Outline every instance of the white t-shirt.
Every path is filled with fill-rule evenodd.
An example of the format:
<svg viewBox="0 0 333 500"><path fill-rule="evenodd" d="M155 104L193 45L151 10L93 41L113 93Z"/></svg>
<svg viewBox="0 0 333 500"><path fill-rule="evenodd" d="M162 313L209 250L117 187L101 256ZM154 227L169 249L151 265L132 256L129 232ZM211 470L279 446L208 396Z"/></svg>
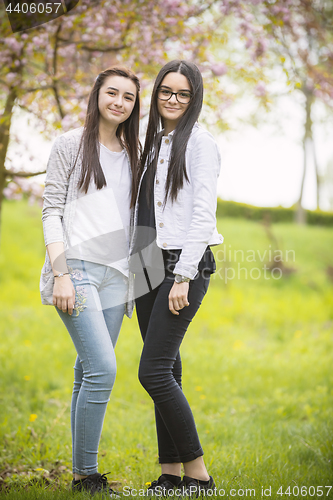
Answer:
<svg viewBox="0 0 333 500"><path fill-rule="evenodd" d="M127 158L124 150L120 152L113 152L100 143L100 163L108 185L97 191L94 181L91 182L87 193L80 191L76 204L72 233L70 237L70 246L66 253L66 258L75 258L109 266L117 269L128 277L129 231L130 215L131 177Z"/></svg>

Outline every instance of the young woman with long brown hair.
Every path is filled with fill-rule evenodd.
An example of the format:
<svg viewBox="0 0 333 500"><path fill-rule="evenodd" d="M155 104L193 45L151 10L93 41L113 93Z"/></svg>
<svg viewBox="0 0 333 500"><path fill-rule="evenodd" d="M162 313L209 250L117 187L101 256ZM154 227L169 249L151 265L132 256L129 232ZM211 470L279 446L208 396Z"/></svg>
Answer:
<svg viewBox="0 0 333 500"><path fill-rule="evenodd" d="M139 150L139 80L133 73L124 67L113 67L101 72L97 77L90 94L84 127L70 131L58 137L52 149L47 169L42 217L47 254L41 277L40 289L43 303L55 306L72 339L78 354L74 369L74 384L71 409L71 421L73 456L73 490L87 491L92 494L101 491L112 497L119 497L109 486L105 474L99 474L97 467L97 453L105 412L116 375L116 361L114 351L124 313L130 316L132 311L128 299L128 262L131 210L134 200L132 196L137 190L137 169Z"/></svg>
<svg viewBox="0 0 333 500"><path fill-rule="evenodd" d="M165 65L158 74L153 90L146 139L140 167L140 180L135 211L136 233L132 253L139 253L144 273L137 272L135 278L136 308L139 325L144 343L139 370L140 381L154 401L161 476L150 485L146 494L160 495L168 492L175 495L174 488L178 488L178 493L198 495L204 490L211 490L215 487L213 479L208 473L202 457L203 453L190 407L182 390L182 367L179 349L188 327L198 310L207 291L211 273L215 272L215 262L210 246L222 243L224 238L216 230L217 180L220 168L220 156L215 140L209 132L197 124L203 101L203 82L199 69L191 62L176 60ZM160 264L157 257L151 261L152 252L148 252L144 249L151 244L151 234L155 229L156 245L162 254L165 276L161 283L156 286ZM181 481L181 467L183 463L185 475Z"/></svg>

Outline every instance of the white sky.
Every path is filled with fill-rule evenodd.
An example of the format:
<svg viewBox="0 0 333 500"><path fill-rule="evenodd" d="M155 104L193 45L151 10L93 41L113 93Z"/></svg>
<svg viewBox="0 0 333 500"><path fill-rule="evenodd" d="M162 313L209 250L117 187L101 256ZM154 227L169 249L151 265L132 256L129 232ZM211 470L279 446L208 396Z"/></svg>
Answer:
<svg viewBox="0 0 333 500"><path fill-rule="evenodd" d="M304 116L305 115L302 104L289 95L279 99L273 111L268 117L269 122L258 127L246 126L240 130L220 136L218 140L222 156L222 167L218 185L218 193L222 199L231 200L262 206L274 206L281 205L287 207L295 203L299 197L303 167L303 154L302 143ZM333 160L333 120L323 123L324 109L319 105L313 112L314 122L313 129L315 140L317 159L321 173L325 171L328 161ZM308 165L303 194L303 207L310 209L316 209L316 186L314 166L312 160ZM321 205L321 209L329 209L328 200L323 195Z"/></svg>

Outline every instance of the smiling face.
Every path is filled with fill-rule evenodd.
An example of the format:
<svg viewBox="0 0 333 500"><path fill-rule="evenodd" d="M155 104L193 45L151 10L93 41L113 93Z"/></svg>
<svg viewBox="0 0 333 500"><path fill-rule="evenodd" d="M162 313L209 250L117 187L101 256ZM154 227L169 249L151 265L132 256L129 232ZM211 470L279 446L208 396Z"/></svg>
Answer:
<svg viewBox="0 0 333 500"><path fill-rule="evenodd" d="M166 101L158 98L157 101L158 110L161 116L165 130L169 133L176 127L180 119L184 114L191 102L185 104L178 102L174 94L170 99ZM191 93L192 90L188 80L185 76L180 73L174 72L170 72L165 76L160 85L159 88L179 93Z"/></svg>
<svg viewBox="0 0 333 500"><path fill-rule="evenodd" d="M127 120L131 114L134 107L137 95L137 90L134 83L131 79L121 76L113 75L105 79L105 80L99 91L98 104L100 119L104 125L109 125L116 126Z"/></svg>

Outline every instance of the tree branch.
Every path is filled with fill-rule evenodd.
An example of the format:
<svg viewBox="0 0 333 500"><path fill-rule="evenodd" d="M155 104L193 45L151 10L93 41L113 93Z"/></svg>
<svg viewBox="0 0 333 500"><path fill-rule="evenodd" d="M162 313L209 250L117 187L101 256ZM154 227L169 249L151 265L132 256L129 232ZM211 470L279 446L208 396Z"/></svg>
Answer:
<svg viewBox="0 0 333 500"><path fill-rule="evenodd" d="M91 47L87 45L83 45L81 41L74 41L67 39L67 40L60 37L57 40L64 43L61 45L72 45L72 44L76 45L81 45L81 46L79 48L86 51L91 52L101 52L105 53L110 52L115 52L123 50L130 47L127 45L123 45L115 47L108 47L104 48L98 47Z"/></svg>
<svg viewBox="0 0 333 500"><path fill-rule="evenodd" d="M9 170L5 170L5 175L12 178L15 177L25 177L23 178L31 177L43 174L47 173L46 172L46 170L37 172L30 172L22 171L14 172Z"/></svg>
<svg viewBox="0 0 333 500"><path fill-rule="evenodd" d="M57 29L55 36L55 41L53 53L53 89L58 108L58 109L61 119L63 119L65 115L61 105L60 98L57 85L58 81L57 80L57 55L59 38L59 34L61 30L62 26L62 23L60 22Z"/></svg>
<svg viewBox="0 0 333 500"><path fill-rule="evenodd" d="M25 93L36 92L42 90L42 91L45 90L54 89L54 86L52 85L45 85L47 86L43 86L34 88L29 88L23 89L24 94Z"/></svg>

